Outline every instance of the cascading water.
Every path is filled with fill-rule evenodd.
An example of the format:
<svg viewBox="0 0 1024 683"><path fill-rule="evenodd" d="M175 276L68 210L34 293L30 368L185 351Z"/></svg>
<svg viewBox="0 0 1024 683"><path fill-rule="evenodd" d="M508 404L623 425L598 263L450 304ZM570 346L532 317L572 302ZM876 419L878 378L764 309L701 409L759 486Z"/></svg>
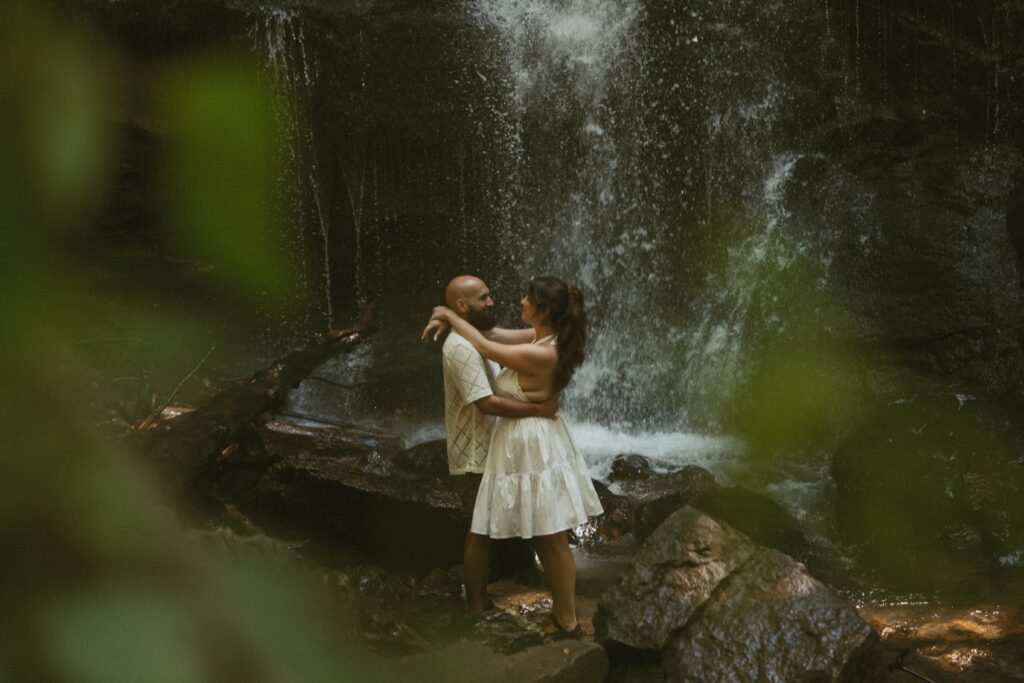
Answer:
<svg viewBox="0 0 1024 683"><path fill-rule="evenodd" d="M280 186L285 193L286 211L293 228L288 243L302 281L295 297L303 302L314 301L329 326L335 323L331 271L333 258L330 226L324 204L321 173L316 146L318 142L308 113L320 76L320 67L315 50L308 49L302 18L290 10L266 9L255 14L250 36L258 53L262 56L264 69L275 85L277 122L281 137L283 168ZM336 359L324 367L314 380L304 383L291 394L284 412L299 420L306 416L319 420L352 422L352 416L365 412L359 393L353 389L365 380L366 371L374 364L374 346L365 344L354 353ZM360 235L365 185L365 169L361 169L362 182L349 184L355 234L356 296L362 298L361 283ZM315 237L306 233L310 224L319 230ZM290 319L285 322L293 327L297 321ZM314 325L322 328L323 322L315 321Z"/></svg>
<svg viewBox="0 0 1024 683"><path fill-rule="evenodd" d="M687 14L687 26L671 24L670 42L693 50L693 73L656 76L650 68L654 56L645 2L613 0L474 0L474 17L495 36L496 66L506 97L491 115L497 141L512 160L505 243L521 245L509 262L521 281L533 273L550 272L583 284L591 314L591 354L567 393L566 407L575 420L581 446L600 477L617 453L637 450L667 467L696 462L723 472L742 446L732 439L705 435L718 433L716 413L743 381L751 363L752 331L780 323L771 309L771 284L796 258L814 247L791 235L783 192L797 163L807 152L779 144L779 130L790 96L770 39L737 48L732 26L743 25L746 8L698 2ZM694 122L699 122L693 143L702 149L685 163L700 159L700 191L683 185L674 193L705 207L696 230L716 237L727 256L714 267L679 235L684 226L663 211L668 180L662 174L671 160L665 150ZM661 290L673 288L678 296L682 263L700 276L676 299ZM751 82L738 80L750 71L751 52L766 52ZM722 205L743 218L727 229L721 225ZM654 123L648 110L668 100ZM692 102L678 102L680 88L688 88Z"/></svg>
<svg viewBox="0 0 1024 683"><path fill-rule="evenodd" d="M475 18L495 34L506 97L500 111L491 112L514 170L506 228L520 247L511 263L521 281L533 274L552 273L583 286L591 318L590 356L571 384L565 405L576 421L575 432L596 476L605 476L615 454L638 450L667 468L687 462L709 465L740 448L736 441L676 430L687 429L685 402L679 394L679 359L671 337L680 333L662 313L661 287L673 277L671 254L665 252L667 226L655 198L660 185L658 147L645 122L644 102L659 85L649 82L643 30L644 10L640 1L582 0L556 4L543 0L475 0ZM692 354L689 360L702 367L701 360Z"/></svg>
<svg viewBox="0 0 1024 683"><path fill-rule="evenodd" d="M649 424L661 418L644 391L658 373L659 356L647 341L658 336L654 329L637 332L635 308L642 307L664 273L657 248L659 227L654 203L649 200L649 189L656 181L642 165L647 139L636 100L644 83L644 57L637 34L642 12L640 3L593 0L553 3L542 0L478 0L473 6L477 19L496 34L500 75L507 91L500 111L492 112L513 167L506 231L512 233L508 243L519 245L512 261L517 286L533 274L552 273L583 286L591 314L591 358L576 377L570 396L573 411L581 418L609 424ZM642 363L630 363L627 358L644 359Z"/></svg>
<svg viewBox="0 0 1024 683"><path fill-rule="evenodd" d="M319 69L315 53L307 54L303 24L294 12L281 9L269 9L255 15L250 37L263 60L263 67L276 86L276 118L282 141L284 176L280 178L280 186L287 194L287 212L295 224L313 223L318 227L321 246L320 282L310 282L309 249L300 229L290 239L291 257L299 267L295 269L302 279L300 297L318 302L329 326L334 317L331 289L331 256L330 229L323 201L316 149L317 141L312 127L305 124L305 110L311 100L310 93L317 84ZM308 213L313 220L306 221Z"/></svg>

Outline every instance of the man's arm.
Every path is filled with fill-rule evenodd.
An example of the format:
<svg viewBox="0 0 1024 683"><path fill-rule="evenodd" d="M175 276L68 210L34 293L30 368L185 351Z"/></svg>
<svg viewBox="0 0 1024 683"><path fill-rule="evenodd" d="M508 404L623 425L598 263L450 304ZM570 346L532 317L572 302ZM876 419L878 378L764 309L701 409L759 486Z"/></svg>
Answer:
<svg viewBox="0 0 1024 683"><path fill-rule="evenodd" d="M538 417L553 418L559 410L559 395L555 394L554 396L542 402L525 402L492 395L484 397L475 401L475 405L485 414L511 418Z"/></svg>
<svg viewBox="0 0 1024 683"><path fill-rule="evenodd" d="M506 367L529 374L537 374L552 369L557 362L557 351L549 346L529 343L509 345L491 341L484 337L473 325L443 305L434 308L432 318L446 321L450 326L464 338L484 357Z"/></svg>

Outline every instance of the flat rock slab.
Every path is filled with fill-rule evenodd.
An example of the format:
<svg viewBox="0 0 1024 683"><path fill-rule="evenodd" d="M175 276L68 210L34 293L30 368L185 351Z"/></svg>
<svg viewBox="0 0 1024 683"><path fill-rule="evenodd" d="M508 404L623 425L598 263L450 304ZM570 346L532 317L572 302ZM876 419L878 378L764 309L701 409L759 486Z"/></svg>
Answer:
<svg viewBox="0 0 1024 683"><path fill-rule="evenodd" d="M591 642L579 641L564 641L535 646L513 655L502 655L478 644L465 643L423 654L404 658L395 662L386 662L381 665L380 681L444 681L448 683L596 683L604 680L608 670L608 658L603 648Z"/></svg>
<svg viewBox="0 0 1024 683"><path fill-rule="evenodd" d="M886 679L879 638L873 629L860 618L853 605L808 574L804 566L778 551L758 546L738 532L695 509L687 506L669 516L638 552L633 564L619 585L602 596L595 621L598 640L618 650L660 653L667 681L880 681Z"/></svg>

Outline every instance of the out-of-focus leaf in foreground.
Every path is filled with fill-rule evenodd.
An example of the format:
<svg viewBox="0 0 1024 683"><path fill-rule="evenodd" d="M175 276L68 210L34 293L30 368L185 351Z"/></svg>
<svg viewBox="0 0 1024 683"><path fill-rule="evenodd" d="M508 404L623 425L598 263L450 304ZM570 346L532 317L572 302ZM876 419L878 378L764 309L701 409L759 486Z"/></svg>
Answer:
<svg viewBox="0 0 1024 683"><path fill-rule="evenodd" d="M226 56L216 61L205 60L182 63L170 70L163 86L170 137L166 187L174 232L198 256L215 265L228 283L253 289L275 289L283 283L284 273L273 220L276 148L270 96L259 86L253 66L239 59Z"/></svg>
<svg viewBox="0 0 1024 683"><path fill-rule="evenodd" d="M109 193L117 116L108 103L129 99L114 90L120 61L81 24L60 19L43 1L7 0L0 4L0 258L0 426L5 445L0 454L0 613L0 680L93 681L366 680L366 655L349 628L352 612L334 592L325 597L314 588L325 583L271 561L227 562L199 549L161 499L143 463L145 454L130 454L97 428L99 395L103 390L78 340L110 330L146 336L148 358L160 359L164 333L191 325L187 312L151 299L143 316L130 292L101 287L90 257L75 250L76 238L94 229L98 211ZM274 266L270 219L274 134L255 75L236 59L212 58L172 68L165 83L169 100L166 180L171 232L191 258L211 264L226 286L244 296L280 283L282 271Z"/></svg>

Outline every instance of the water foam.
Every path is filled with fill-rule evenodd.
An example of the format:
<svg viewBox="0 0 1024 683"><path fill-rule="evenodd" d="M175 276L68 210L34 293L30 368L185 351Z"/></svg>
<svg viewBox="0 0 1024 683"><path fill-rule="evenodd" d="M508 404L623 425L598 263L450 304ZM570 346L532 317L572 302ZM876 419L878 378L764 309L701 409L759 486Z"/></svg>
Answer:
<svg viewBox="0 0 1024 683"><path fill-rule="evenodd" d="M578 448L589 466L592 477L603 480L607 479L616 455L634 453L646 456L656 471L667 472L689 465L700 466L716 474L724 481L728 481L739 466L745 450L744 444L736 438L727 436L713 436L684 432L634 432L612 429L600 424L590 423L571 424L570 428Z"/></svg>

